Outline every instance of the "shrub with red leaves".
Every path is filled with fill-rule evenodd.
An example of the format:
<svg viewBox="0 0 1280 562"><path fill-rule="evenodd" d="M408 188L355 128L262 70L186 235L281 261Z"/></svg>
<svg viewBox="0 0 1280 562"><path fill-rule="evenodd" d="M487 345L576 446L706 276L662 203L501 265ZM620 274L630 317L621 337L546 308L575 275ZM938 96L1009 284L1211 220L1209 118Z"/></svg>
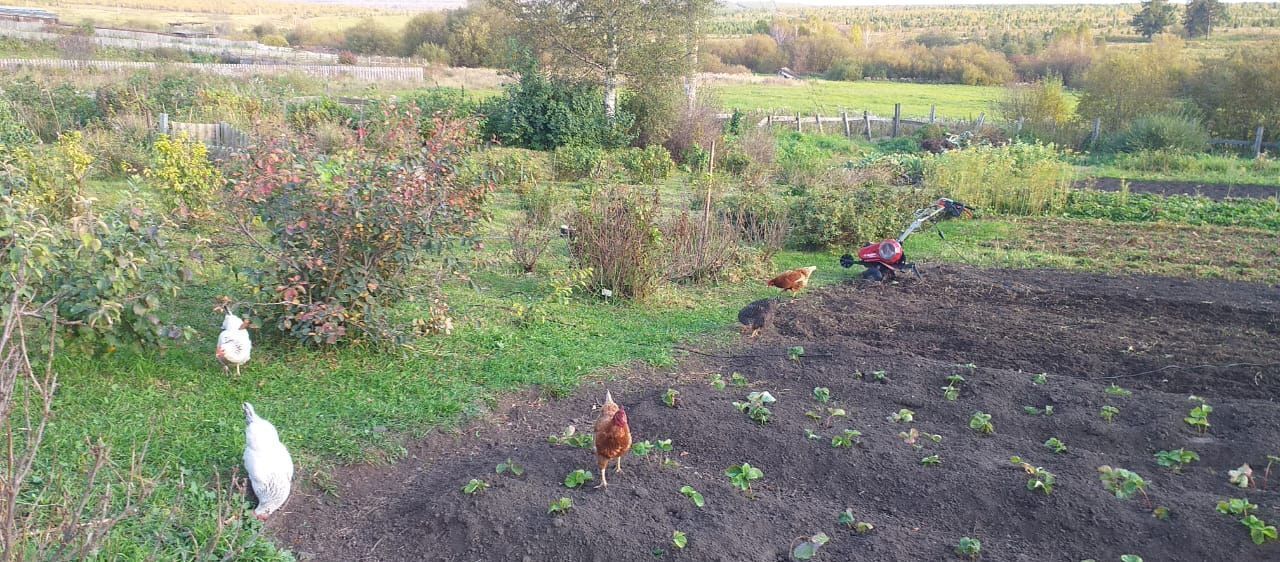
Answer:
<svg viewBox="0 0 1280 562"><path fill-rule="evenodd" d="M462 181L456 173L465 154L474 145L471 121L437 121L426 139L420 135L418 110L384 103L381 115L368 121L349 147L324 155L309 139L286 137L263 143L242 161L234 177L232 198L239 232L259 253L257 264L248 272L255 294L273 295L274 306L265 306L271 324L290 337L307 343L329 345L352 340L384 340L398 336L400 331L388 327L381 312L385 304L414 297L413 291L437 287L417 274L427 254L469 248L474 244L475 227L484 216L483 204L492 186L488 183Z"/></svg>

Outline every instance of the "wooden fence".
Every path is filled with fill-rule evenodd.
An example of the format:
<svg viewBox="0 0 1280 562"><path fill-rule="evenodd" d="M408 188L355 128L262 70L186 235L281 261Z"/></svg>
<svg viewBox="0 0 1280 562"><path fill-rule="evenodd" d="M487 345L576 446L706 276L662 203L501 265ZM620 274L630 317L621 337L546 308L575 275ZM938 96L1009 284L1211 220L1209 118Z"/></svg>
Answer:
<svg viewBox="0 0 1280 562"><path fill-rule="evenodd" d="M193 140L199 141L209 149L210 154L216 158L230 155L245 149L251 146L251 140L248 134L225 122L215 123L202 123L176 122L170 121L167 113L160 113L156 122L156 132L175 136L184 135Z"/></svg>
<svg viewBox="0 0 1280 562"><path fill-rule="evenodd" d="M860 115L842 111L838 116L806 115L779 115L769 114L756 123L757 128L787 127L799 132L842 134L847 137L859 136L871 140L911 135L920 128L934 124L943 125L952 130L959 129L978 131L986 124L986 116L984 112L975 120L944 119L937 116L936 106L931 106L928 117L921 119L902 118L901 104L895 104L894 117L880 117L863 110ZM1249 149L1255 158L1260 156L1264 149L1280 149L1280 142L1264 142L1265 128L1258 125L1252 140L1210 139L1210 144L1214 146L1226 146ZM1097 143L1102 132L1101 119L1094 119L1089 125L1088 132L1082 136L1076 136L1072 144L1081 144L1083 148L1090 148ZM1017 136L1023 130L1023 121L1008 123L1004 127L1011 136ZM719 114L721 120L731 119L731 114Z"/></svg>
<svg viewBox="0 0 1280 562"><path fill-rule="evenodd" d="M83 37L98 46L140 50L149 50L167 48L222 56L261 60L265 59L290 64L330 65L337 64L338 59L336 54L265 45L251 41L240 41L217 38L193 38L159 33L103 28L96 28L93 35ZM0 22L0 35L27 40L56 41L67 36L39 23L21 22ZM361 56L360 60L363 66L405 66L411 62L407 59L395 57Z"/></svg>
<svg viewBox="0 0 1280 562"><path fill-rule="evenodd" d="M420 67L325 65L253 64L162 63L94 60L35 59L0 58L0 68L40 68L83 69L105 71L168 68L184 69L229 76L247 76L263 74L279 74L298 73L328 79L346 77L369 82L423 82L425 78L424 68Z"/></svg>

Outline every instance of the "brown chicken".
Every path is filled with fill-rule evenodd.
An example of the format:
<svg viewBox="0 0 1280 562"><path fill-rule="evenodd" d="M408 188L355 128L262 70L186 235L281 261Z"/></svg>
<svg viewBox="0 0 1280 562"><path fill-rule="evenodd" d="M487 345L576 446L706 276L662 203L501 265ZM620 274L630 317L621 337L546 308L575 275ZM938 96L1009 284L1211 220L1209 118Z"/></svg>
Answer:
<svg viewBox="0 0 1280 562"><path fill-rule="evenodd" d="M630 451L632 440L626 412L612 400L611 393L607 391L605 401L601 409L600 415L594 425L594 445L600 471L601 483L596 488L607 487L606 470L610 460L617 459L617 472L621 472L621 458Z"/></svg>
<svg viewBox="0 0 1280 562"><path fill-rule="evenodd" d="M785 291L790 291L793 295L807 286L809 278L816 269L816 266L811 266L788 271L768 281L765 285L779 288Z"/></svg>

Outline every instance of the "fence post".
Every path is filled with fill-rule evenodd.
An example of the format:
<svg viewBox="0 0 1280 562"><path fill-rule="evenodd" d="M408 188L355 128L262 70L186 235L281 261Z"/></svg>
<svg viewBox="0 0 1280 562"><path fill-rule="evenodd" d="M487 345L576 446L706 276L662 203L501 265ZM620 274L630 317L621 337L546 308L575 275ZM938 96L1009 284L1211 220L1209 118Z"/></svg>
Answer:
<svg viewBox="0 0 1280 562"><path fill-rule="evenodd" d="M891 138L898 138L899 133L901 114L901 104L896 102L894 109L894 115L892 123L891 134Z"/></svg>
<svg viewBox="0 0 1280 562"><path fill-rule="evenodd" d="M930 105L929 122L930 124L934 124L936 119L936 105Z"/></svg>
<svg viewBox="0 0 1280 562"><path fill-rule="evenodd" d="M765 123L767 128L772 129L773 123L773 116L771 112L770 112L766 117Z"/></svg>
<svg viewBox="0 0 1280 562"><path fill-rule="evenodd" d="M1100 135L1100 116L1094 119L1092 126L1092 130L1087 147L1092 148L1097 141Z"/></svg>
<svg viewBox="0 0 1280 562"><path fill-rule="evenodd" d="M1259 125L1256 130L1255 138L1253 148L1254 158L1258 158L1261 154L1264 131L1264 126Z"/></svg>
<svg viewBox="0 0 1280 562"><path fill-rule="evenodd" d="M800 113L797 113L795 120L796 130L798 132L802 131L802 126L801 117Z"/></svg>
<svg viewBox="0 0 1280 562"><path fill-rule="evenodd" d="M982 128L984 124L985 120L985 112L981 112L977 120L974 129L974 133L979 132Z"/></svg>
<svg viewBox="0 0 1280 562"><path fill-rule="evenodd" d="M158 117L157 130L162 134L168 134L169 122L168 113L160 113Z"/></svg>
<svg viewBox="0 0 1280 562"><path fill-rule="evenodd" d="M850 120L849 122L847 111L841 111L841 117L844 129L844 133L847 138L851 137L851 131Z"/></svg>
<svg viewBox="0 0 1280 562"><path fill-rule="evenodd" d="M819 134L823 134L823 128L822 126L820 114L815 114L815 123Z"/></svg>

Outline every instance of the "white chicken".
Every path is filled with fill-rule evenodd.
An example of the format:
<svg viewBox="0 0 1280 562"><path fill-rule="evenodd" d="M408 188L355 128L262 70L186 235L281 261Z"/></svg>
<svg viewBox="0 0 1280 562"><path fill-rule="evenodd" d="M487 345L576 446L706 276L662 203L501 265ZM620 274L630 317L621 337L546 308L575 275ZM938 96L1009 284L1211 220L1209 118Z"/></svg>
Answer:
<svg viewBox="0 0 1280 562"><path fill-rule="evenodd" d="M276 428L268 421L256 415L252 405L246 402L243 406L246 423L246 444L243 457L243 461L253 489L258 499L258 505L254 511L256 517L264 522L269 515L283 506L289 496L294 469L290 453L280 440Z"/></svg>
<svg viewBox="0 0 1280 562"><path fill-rule="evenodd" d="M243 320L234 314L229 312L225 315L221 333L218 339L215 356L223 366L225 371L229 371L228 363L235 365L237 377L240 373L240 366L248 362L251 354L252 344L247 329L249 322Z"/></svg>

